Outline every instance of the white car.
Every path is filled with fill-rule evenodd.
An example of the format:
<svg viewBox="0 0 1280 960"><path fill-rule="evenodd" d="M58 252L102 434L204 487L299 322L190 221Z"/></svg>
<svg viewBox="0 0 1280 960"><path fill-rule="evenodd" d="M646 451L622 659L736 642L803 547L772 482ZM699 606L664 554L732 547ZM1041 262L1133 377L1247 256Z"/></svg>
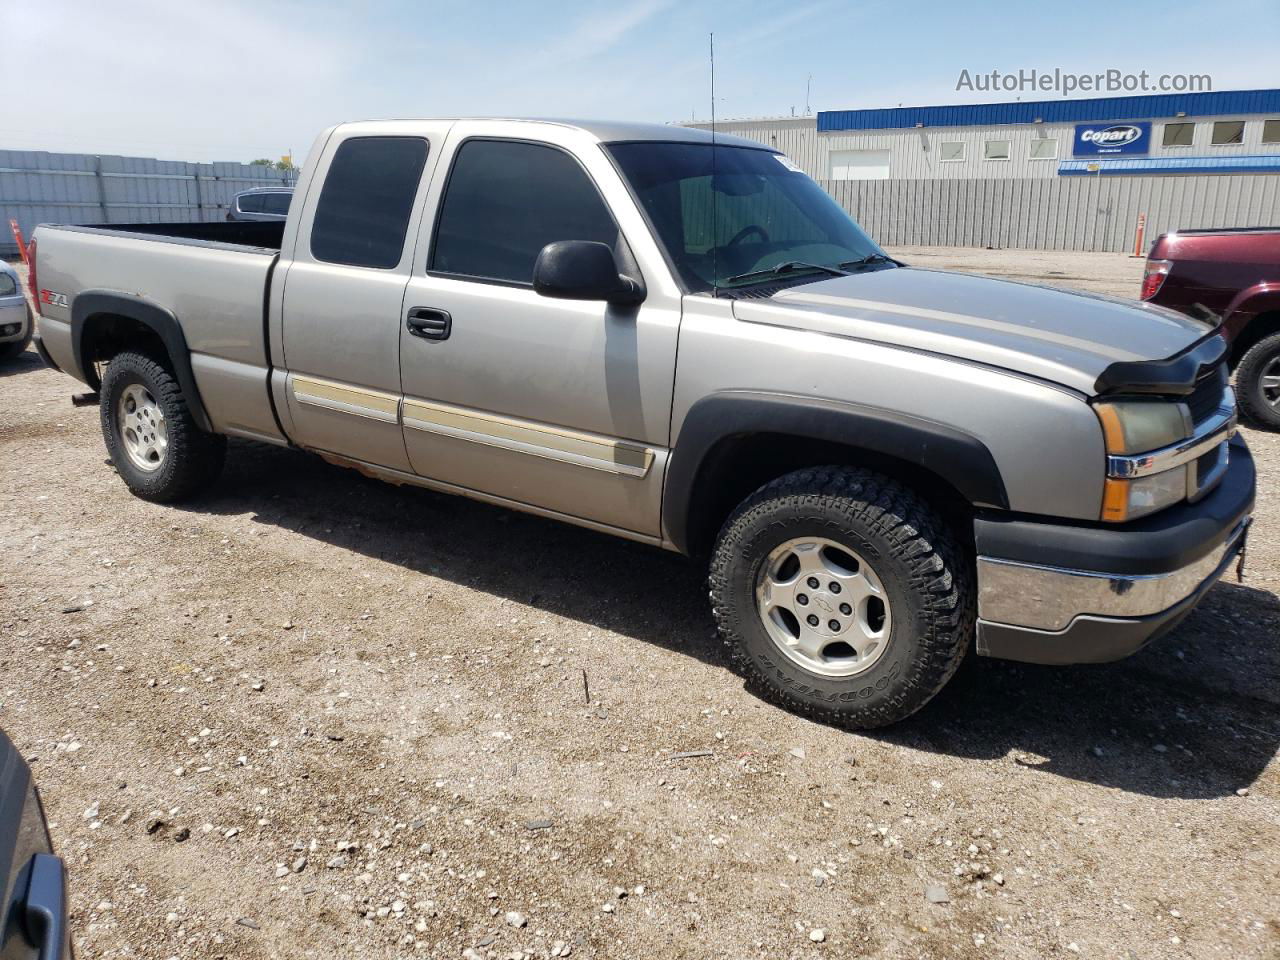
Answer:
<svg viewBox="0 0 1280 960"><path fill-rule="evenodd" d="M17 272L7 263L0 261L0 360L10 359L19 355L25 350L32 337L33 330L32 315L23 293Z"/></svg>

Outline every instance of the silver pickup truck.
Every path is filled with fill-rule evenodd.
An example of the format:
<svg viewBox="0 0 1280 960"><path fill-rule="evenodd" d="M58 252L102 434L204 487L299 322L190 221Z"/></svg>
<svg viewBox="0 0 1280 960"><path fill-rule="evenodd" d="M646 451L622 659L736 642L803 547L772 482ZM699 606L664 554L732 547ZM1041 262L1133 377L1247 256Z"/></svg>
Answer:
<svg viewBox="0 0 1280 960"><path fill-rule="evenodd" d="M125 227L39 226L32 275L42 356L99 393L104 440L121 479L140 497L163 502L194 495L217 478L228 435L305 449L370 474L551 516L709 561L711 604L727 647L747 678L786 706L853 727L884 725L914 713L946 683L972 643L979 654L1044 663L1096 662L1126 656L1180 620L1242 551L1254 497L1254 465L1236 430L1222 338L1211 324L1145 304L905 266L886 255L832 199L782 155L762 145L685 128L625 124L471 119L358 122L331 127L315 141L286 223L159 224Z"/></svg>

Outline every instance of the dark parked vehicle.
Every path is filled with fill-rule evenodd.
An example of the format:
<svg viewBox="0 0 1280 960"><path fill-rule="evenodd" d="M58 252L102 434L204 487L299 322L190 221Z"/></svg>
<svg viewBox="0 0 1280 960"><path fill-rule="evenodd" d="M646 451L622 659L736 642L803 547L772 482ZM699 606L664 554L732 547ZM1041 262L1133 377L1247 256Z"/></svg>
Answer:
<svg viewBox="0 0 1280 960"><path fill-rule="evenodd" d="M286 220L293 194L293 187L257 188L236 194L229 207L226 217L228 221L270 221L282 222Z"/></svg>
<svg viewBox="0 0 1280 960"><path fill-rule="evenodd" d="M4 909L0 917L0 960L58 960L71 957L66 913L65 870L61 859L53 855L44 816L29 768L10 740L0 731L0 892Z"/></svg>
<svg viewBox="0 0 1280 960"><path fill-rule="evenodd" d="M1224 333L1232 343L1230 361L1235 373L1240 411L1258 425L1280 430L1280 227L1176 231L1157 238L1147 261L1141 295L1142 299L1194 315L1203 307L1224 318Z"/></svg>

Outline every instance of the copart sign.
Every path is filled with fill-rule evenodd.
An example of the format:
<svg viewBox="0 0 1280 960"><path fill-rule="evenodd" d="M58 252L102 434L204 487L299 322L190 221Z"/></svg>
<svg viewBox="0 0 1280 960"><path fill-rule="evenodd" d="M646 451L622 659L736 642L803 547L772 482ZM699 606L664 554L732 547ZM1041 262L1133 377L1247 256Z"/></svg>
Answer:
<svg viewBox="0 0 1280 960"><path fill-rule="evenodd" d="M1151 121L1136 122L1126 122L1079 124L1075 126L1074 156L1102 156L1126 154L1149 154Z"/></svg>

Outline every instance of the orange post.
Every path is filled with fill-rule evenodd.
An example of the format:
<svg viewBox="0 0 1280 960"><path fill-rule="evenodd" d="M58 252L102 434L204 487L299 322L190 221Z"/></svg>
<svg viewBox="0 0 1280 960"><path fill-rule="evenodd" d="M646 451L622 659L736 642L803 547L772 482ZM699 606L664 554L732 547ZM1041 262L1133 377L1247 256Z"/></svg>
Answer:
<svg viewBox="0 0 1280 960"><path fill-rule="evenodd" d="M29 267L28 251L19 225L16 218L10 218L9 223L15 242L17 245L24 264Z"/></svg>
<svg viewBox="0 0 1280 960"><path fill-rule="evenodd" d="M1143 212L1138 215L1137 221L1134 250L1132 256L1138 258L1144 256L1143 248L1146 220L1146 214Z"/></svg>

